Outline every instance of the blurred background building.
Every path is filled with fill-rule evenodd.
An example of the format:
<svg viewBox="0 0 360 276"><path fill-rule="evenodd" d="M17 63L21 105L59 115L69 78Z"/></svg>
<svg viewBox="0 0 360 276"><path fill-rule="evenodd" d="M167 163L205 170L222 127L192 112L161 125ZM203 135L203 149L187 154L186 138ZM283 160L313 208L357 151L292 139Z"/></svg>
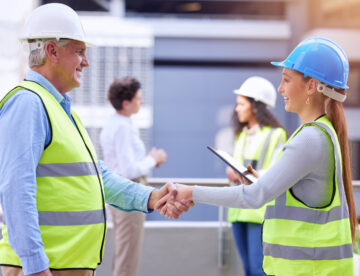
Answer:
<svg viewBox="0 0 360 276"><path fill-rule="evenodd" d="M345 103L347 116L352 158L353 179L360 179L360 86L360 0L191 0L65 0L61 1L39 0L6 0L5 9L0 10L0 93L4 93L24 77L26 70L26 58L18 44L17 38L25 18L33 8L41 4L56 2L67 4L79 12L88 35L99 47L87 50L91 66L84 73L82 86L70 93L74 101L74 108L83 119L101 158L101 151L98 145L98 135L103 123L112 111L106 100L107 88L115 77L136 76L143 84L145 107L136 119L147 146L153 145L165 148L168 154L168 162L154 172L153 177L170 178L225 178L225 165L206 149L209 144L230 151L232 146L230 120L235 101L234 90L248 77L258 75L270 79L277 88L281 78L280 70L270 65L270 61L284 59L298 42L309 36L325 36L339 43L348 55L350 61L349 94ZM215 255L214 260L198 264L203 270L192 275L239 275L241 268L235 252L230 259L231 265L225 268L223 257L234 248L224 249L224 236L218 235L223 243L207 245L217 247L220 255ZM219 221L219 208L200 205L182 217L182 221ZM282 97L278 97L274 112L291 133L299 124L297 116L284 112ZM175 231L191 236L200 243L206 230L212 235L218 233L210 226L202 228L204 224L191 232L183 225ZM154 239L145 237L145 247L141 275L145 275L148 268L146 260L154 251L161 255L161 246L157 249ZM155 224L148 224L147 235L162 233ZM147 221L164 220L156 213L148 215ZM173 232L165 232L171 242L175 242ZM211 269L211 263L222 268L218 270ZM193 272L198 267L189 265ZM204 267L209 267L209 272L205 272ZM204 254L200 251L192 254ZM356 197L359 204L359 193Z"/></svg>

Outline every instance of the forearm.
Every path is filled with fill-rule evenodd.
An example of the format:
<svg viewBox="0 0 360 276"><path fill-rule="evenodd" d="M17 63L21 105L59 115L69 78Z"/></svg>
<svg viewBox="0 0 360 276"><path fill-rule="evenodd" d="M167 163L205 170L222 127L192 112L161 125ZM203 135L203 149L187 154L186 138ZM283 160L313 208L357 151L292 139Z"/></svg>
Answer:
<svg viewBox="0 0 360 276"><path fill-rule="evenodd" d="M140 185L119 175L113 173L108 171L104 163L101 160L99 163L101 168L104 185L105 199L107 203L112 205L117 208L127 212L133 211L148 212L148 201L152 191L155 189L148 186Z"/></svg>
<svg viewBox="0 0 360 276"><path fill-rule="evenodd" d="M321 161L323 149L315 140L317 134L307 133L308 137L301 137L299 133L289 144L285 146L285 150L277 162L254 183L250 185L241 185L233 187L218 188L202 187L194 187L193 196L195 202L213 205L219 205L228 207L243 208L258 208L262 206L266 203L274 199L292 187L317 167ZM314 145L316 147L311 151L307 150Z"/></svg>
<svg viewBox="0 0 360 276"><path fill-rule="evenodd" d="M248 205L244 199L242 195L241 189L243 185L227 187L216 187L194 186L193 191L192 198L195 203L200 203L218 206L232 207L243 208L256 208Z"/></svg>

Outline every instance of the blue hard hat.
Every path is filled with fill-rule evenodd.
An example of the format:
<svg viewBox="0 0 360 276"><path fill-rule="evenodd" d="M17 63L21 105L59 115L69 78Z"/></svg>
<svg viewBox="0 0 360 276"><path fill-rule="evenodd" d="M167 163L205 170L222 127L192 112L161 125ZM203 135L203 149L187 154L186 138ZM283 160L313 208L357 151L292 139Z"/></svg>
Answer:
<svg viewBox="0 0 360 276"><path fill-rule="evenodd" d="M303 40L296 47L284 61L278 62L270 62L275 66L292 69L303 73L305 77L309 76L336 88L348 89L347 82L349 71L349 64L347 56L341 47L331 40L321 37L314 37Z"/></svg>

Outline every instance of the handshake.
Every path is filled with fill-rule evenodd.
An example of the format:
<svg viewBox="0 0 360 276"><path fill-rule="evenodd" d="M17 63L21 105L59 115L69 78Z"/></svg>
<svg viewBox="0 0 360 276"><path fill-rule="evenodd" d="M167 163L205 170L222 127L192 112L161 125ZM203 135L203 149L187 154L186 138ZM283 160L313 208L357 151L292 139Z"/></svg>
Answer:
<svg viewBox="0 0 360 276"><path fill-rule="evenodd" d="M194 203L192 199L193 187L180 184L166 183L162 188L153 190L148 201L148 209L154 209L160 211L161 214L169 218L179 218L183 213L188 211L191 206L194 206Z"/></svg>

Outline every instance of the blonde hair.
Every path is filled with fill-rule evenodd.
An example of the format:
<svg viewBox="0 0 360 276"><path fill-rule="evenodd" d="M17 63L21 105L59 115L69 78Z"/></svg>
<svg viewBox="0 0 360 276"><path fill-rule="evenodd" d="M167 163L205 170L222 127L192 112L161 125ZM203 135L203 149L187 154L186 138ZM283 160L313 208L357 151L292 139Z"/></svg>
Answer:
<svg viewBox="0 0 360 276"><path fill-rule="evenodd" d="M352 241L354 242L358 224L355 205L353 193L352 177L350 161L350 155L348 139L348 134L346 122L346 119L342 102L337 101L326 96L327 100L328 98L326 108L327 115L334 128L336 132L340 147L341 152L342 164L342 170L343 184L344 188L349 211L349 217L351 229ZM335 88L336 92L341 94L345 94L345 91L342 89ZM305 82L309 81L312 77L306 77L301 73L297 72L302 75Z"/></svg>
<svg viewBox="0 0 360 276"><path fill-rule="evenodd" d="M344 187L348 206L352 237L354 243L356 229L358 224L354 200L351 169L350 162L350 157L348 139L348 135L344 110L342 103L334 100L330 98L327 107L327 114L337 134L341 150L342 164L342 171Z"/></svg>

